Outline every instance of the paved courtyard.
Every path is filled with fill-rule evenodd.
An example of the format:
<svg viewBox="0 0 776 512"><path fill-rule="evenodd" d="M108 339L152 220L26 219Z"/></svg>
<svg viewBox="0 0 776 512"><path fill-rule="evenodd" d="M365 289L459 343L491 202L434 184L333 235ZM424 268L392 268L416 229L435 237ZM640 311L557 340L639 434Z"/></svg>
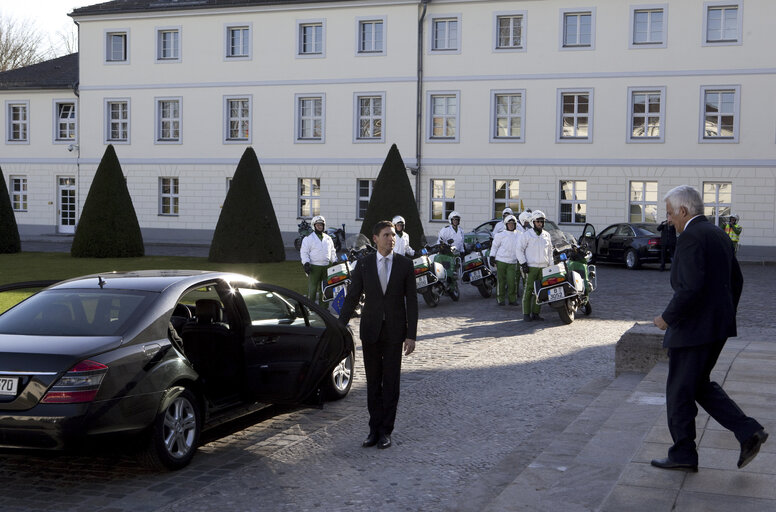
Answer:
<svg viewBox="0 0 776 512"><path fill-rule="evenodd" d="M480 510L529 464L541 447L533 442L543 426L551 423L580 390L591 383L609 383L614 377L614 344L637 321L651 321L670 297L669 274L652 267L631 272L619 267L599 265L598 289L592 297L593 313L565 326L552 309L544 308L545 322L522 323L520 308L496 307L494 299L482 299L474 287L464 285L460 303L445 298L433 310L420 301L421 319L416 353L404 359L401 397L392 449L362 449L359 444L368 431L364 374L358 360L353 390L346 399L315 409L270 408L206 434L203 445L188 468L174 473L154 473L136 465L134 458L116 449L96 446L90 456L8 451L0 451L0 507L4 512L85 510L109 512L244 510L297 511L313 510L456 511ZM739 311L740 333L751 335L772 330L772 312L767 285L776 282L776 266L744 265L746 285Z"/></svg>

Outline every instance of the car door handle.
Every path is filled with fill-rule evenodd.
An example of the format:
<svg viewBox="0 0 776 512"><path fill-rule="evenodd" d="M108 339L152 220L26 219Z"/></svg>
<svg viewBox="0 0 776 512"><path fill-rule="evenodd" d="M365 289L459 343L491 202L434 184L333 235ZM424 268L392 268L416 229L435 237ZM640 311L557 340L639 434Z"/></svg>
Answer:
<svg viewBox="0 0 776 512"><path fill-rule="evenodd" d="M252 337L254 345L265 345L275 343L278 341L278 336L273 336L263 335L261 336L254 336Z"/></svg>
<svg viewBox="0 0 776 512"><path fill-rule="evenodd" d="M158 353L161 348L161 345L157 343L153 343L151 344L143 345L142 349L144 354L147 358L151 358Z"/></svg>

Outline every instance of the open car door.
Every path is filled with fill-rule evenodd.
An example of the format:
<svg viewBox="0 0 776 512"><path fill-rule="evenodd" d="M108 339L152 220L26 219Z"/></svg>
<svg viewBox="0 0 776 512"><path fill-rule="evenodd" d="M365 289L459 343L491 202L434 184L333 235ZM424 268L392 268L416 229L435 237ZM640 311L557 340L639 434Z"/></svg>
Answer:
<svg viewBox="0 0 776 512"><path fill-rule="evenodd" d="M595 254L596 236L596 232L594 227L592 224L586 223L583 230L582 234L578 240L578 245L583 246L581 245L586 244L588 248L591 252Z"/></svg>
<svg viewBox="0 0 776 512"><path fill-rule="evenodd" d="M245 386L257 401L270 403L298 403L306 398L345 356L344 340L332 317L316 312L300 294L269 285L258 283L253 285L236 288L235 300L241 315L247 318L244 344L245 364Z"/></svg>

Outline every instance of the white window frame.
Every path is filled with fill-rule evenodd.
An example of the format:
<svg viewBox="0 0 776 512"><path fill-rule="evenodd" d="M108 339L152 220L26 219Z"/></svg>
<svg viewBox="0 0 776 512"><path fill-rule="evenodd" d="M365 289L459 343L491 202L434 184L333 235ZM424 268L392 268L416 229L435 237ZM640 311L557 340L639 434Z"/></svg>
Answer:
<svg viewBox="0 0 776 512"><path fill-rule="evenodd" d="M160 145L177 144L182 144L182 97L155 97L154 100L155 135L154 144ZM161 112L162 102L177 102L178 108L178 117L162 118ZM162 138L163 124L167 122L173 123L177 122L178 126L177 138Z"/></svg>
<svg viewBox="0 0 776 512"><path fill-rule="evenodd" d="M9 175L9 194L12 208L14 212L28 212L28 180L26 175Z"/></svg>
<svg viewBox="0 0 776 512"><path fill-rule="evenodd" d="M510 89L500 90L491 90L490 97L490 130L489 139L491 143L525 143L525 107L526 89ZM519 117L520 121L520 136L499 136L497 124L498 120L497 109L497 97L505 95L520 95L521 99L521 108L519 116L508 115L507 118Z"/></svg>
<svg viewBox="0 0 776 512"><path fill-rule="evenodd" d="M588 51L595 50L596 34L596 7L586 7L584 8L568 8L560 9L559 50L564 51ZM568 16L581 16L583 15L590 15L591 21L590 32L590 44L586 45L577 43L570 44L566 42L566 21ZM576 37L579 40L580 33Z"/></svg>
<svg viewBox="0 0 776 512"><path fill-rule="evenodd" d="M455 190L454 191L452 199L446 196L447 188L447 182L452 181L454 190L456 180L453 178L438 178L434 178L430 180L429 194L430 198L429 205L429 222L448 222L447 218L450 212L455 211ZM434 196L434 181L443 181L443 195L438 197ZM434 204L439 202L443 203L441 219L436 219L433 217L434 211ZM448 203L452 202L452 206L448 209Z"/></svg>
<svg viewBox="0 0 776 512"><path fill-rule="evenodd" d="M523 10L515 11L499 11L494 13L493 20L493 52L499 53L522 52L527 51L527 11ZM508 17L511 18L520 17L521 35L520 46L509 46L503 47L499 46L500 41L499 24L499 19Z"/></svg>
<svg viewBox="0 0 776 512"><path fill-rule="evenodd" d="M295 94L294 100L295 104L294 109L295 109L294 138L295 143L308 144L321 144L325 143L325 130L326 108L326 97L324 93L310 93L308 94ZM310 99L319 99L321 103L321 113L320 117L321 133L321 137L311 137L307 138L303 137L301 132L303 125L301 101ZM313 116L309 118L314 121L317 116Z"/></svg>
<svg viewBox="0 0 776 512"><path fill-rule="evenodd" d="M712 1L704 2L703 9L703 21L702 46L734 46L743 44L743 0L730 0L728 1ZM726 7L737 9L736 32L736 40L730 40L722 39L718 40L708 40L708 23L710 11Z"/></svg>
<svg viewBox="0 0 776 512"><path fill-rule="evenodd" d="M386 40L387 28L387 16L365 16L356 18L356 31L355 54L357 56L365 57L372 56L383 56L387 54L387 45ZM378 50L367 50L363 49L361 43L362 28L365 24L369 24L382 23L382 48Z"/></svg>
<svg viewBox="0 0 776 512"><path fill-rule="evenodd" d="M458 143L460 139L461 115L460 91L427 91L426 100L427 105L426 142L433 143ZM433 134L434 117L433 108L433 102L436 97L454 97L456 104L455 125L454 129L455 133L453 137L448 136L436 137ZM445 113L443 116L446 119L449 115Z"/></svg>
<svg viewBox="0 0 776 512"><path fill-rule="evenodd" d="M630 180L628 187L628 200L627 222L657 222L659 195L658 181L652 180ZM636 221L631 218L631 210L633 205L640 206L641 212L641 219ZM641 192L642 196L641 199L633 199L633 185L639 183L642 187ZM646 220L646 211L649 206L654 207L655 216L655 220ZM648 184L654 185L655 201L648 200L647 196L648 190Z"/></svg>
<svg viewBox="0 0 776 512"><path fill-rule="evenodd" d="M630 6L629 27L629 49L642 49L667 48L667 40L668 8L668 4L646 4L644 5L636 5ZM652 41L638 42L635 41L636 34L635 30L636 12L648 12L653 13L661 10L663 19L662 24L661 40L657 42Z"/></svg>
<svg viewBox="0 0 776 512"><path fill-rule="evenodd" d="M156 63L174 63L181 62L182 58L182 30L180 26L167 26L163 27L155 27L156 39ZM166 49L163 40L165 34L174 34L177 36L177 40L171 49L173 55L169 56L164 56L163 53Z"/></svg>
<svg viewBox="0 0 776 512"><path fill-rule="evenodd" d="M376 179L372 178L357 178L356 192L357 196L356 205L356 220L363 220L365 217L361 215L361 208L360 204L362 200L367 202L367 206L373 192ZM367 196L361 195L361 186L364 182L368 184L368 192ZM366 213L366 207L363 212Z"/></svg>
<svg viewBox="0 0 776 512"><path fill-rule="evenodd" d="M307 177L303 178L298 178L297 185L297 219L305 219L320 215L321 193L321 178L314 178ZM304 214L302 207L302 200L306 200L310 201L310 214ZM302 195L302 188L303 182L310 180L309 181L310 195ZM315 194L315 183L317 180L317 185L318 195Z"/></svg>
<svg viewBox="0 0 776 512"><path fill-rule="evenodd" d="M230 23L224 25L224 60L231 61L252 60L252 50L253 28L252 23ZM232 31L236 30L243 30L247 31L247 54L236 54L232 53ZM241 46L246 44L245 42Z"/></svg>
<svg viewBox="0 0 776 512"><path fill-rule="evenodd" d="M584 225L587 221L587 205L589 198L589 192L588 181L584 179L580 180L571 178L573 179L563 179L559 180L558 198L559 200L558 224L571 225ZM585 204L585 220L579 222L575 221L575 206L579 204ZM572 182L572 199L562 199L563 182ZM566 204L571 204L571 222L564 222L562 219L562 205ZM577 199L577 183L585 183L585 199Z"/></svg>
<svg viewBox="0 0 776 512"><path fill-rule="evenodd" d="M5 142L9 145L26 145L30 144L31 133L30 130L30 122L31 116L29 100L5 100L5 114L6 120L5 127L6 133ZM17 107L23 108L24 119L16 121L13 118L12 109ZM24 135L18 138L13 138L13 126L19 126Z"/></svg>
<svg viewBox="0 0 776 512"><path fill-rule="evenodd" d="M660 87L629 87L627 92L628 96L628 115L626 123L627 128L626 139L626 143L663 143L665 140L665 109L666 87L662 86ZM659 119L659 136L651 136L633 137L634 101L634 96L638 94L658 94L660 98L660 110L657 116ZM647 118L656 116L648 116L644 112L645 122Z"/></svg>
<svg viewBox="0 0 776 512"><path fill-rule="evenodd" d="M383 90L379 92L358 92L354 93L353 116L354 120L353 143L383 143L385 140L386 94ZM360 102L361 98L379 98L381 102L381 114L378 116L369 115L368 118L373 122L379 119L381 131L379 137L368 137L370 138L361 137L361 113Z"/></svg>
<svg viewBox="0 0 776 512"><path fill-rule="evenodd" d="M308 19L306 20L296 20L296 58L325 58L326 54L326 19ZM313 47L313 51L304 52L303 32L304 28L309 26L315 26L320 27L321 37L320 48Z"/></svg>
<svg viewBox="0 0 776 512"><path fill-rule="evenodd" d="M252 95L228 95L223 97L224 118L224 127L223 140L224 144L252 144L253 123L252 118L253 114ZM247 122L248 128L248 133L247 137L231 137L231 123L232 121L230 103L233 101L247 101L248 113L246 119L239 115L235 120L239 123Z"/></svg>
<svg viewBox="0 0 776 512"><path fill-rule="evenodd" d="M177 217L180 213L180 182L179 177L163 176L158 179L158 215L166 217ZM169 211L165 211L164 198L169 199ZM169 180L169 184L170 191L166 193L164 191L166 180Z"/></svg>
<svg viewBox="0 0 776 512"><path fill-rule="evenodd" d="M461 46L462 16L459 12L458 14L437 14L429 17L429 33L428 54L461 54ZM451 22L455 20L457 26L455 41L451 41L449 35L445 39L445 45L454 44L454 47L444 46L446 47L437 47L437 42L435 36L435 30L437 22ZM449 34L449 28L446 32Z"/></svg>
<svg viewBox="0 0 776 512"><path fill-rule="evenodd" d="M701 191L704 209L704 214L707 218L710 216L707 212L707 208L712 208L714 212L713 215L713 222L715 226L719 226L720 217L721 218L729 217L731 210L732 212L733 190L733 184L729 181L714 181L710 180L702 183ZM721 186L730 186L730 202L723 202L719 200ZM706 202L706 187L709 185L714 186L714 198L713 202ZM727 215L720 215L720 209L727 209Z"/></svg>
<svg viewBox="0 0 776 512"><path fill-rule="evenodd" d="M103 117L104 121L104 127L103 142L106 144L130 144L131 132L131 111L130 98L105 98L103 103L104 107L104 113ZM115 139L111 138L112 119L111 118L111 105L114 104L124 103L126 106L126 111L127 117L125 122L118 121L119 124L126 124L126 139Z"/></svg>
<svg viewBox="0 0 776 512"><path fill-rule="evenodd" d="M717 86L701 86L700 91L700 104L699 143L709 143L713 144L722 143L739 143L740 109L741 85L719 85ZM733 137L706 137L706 127L705 123L706 113L706 94L715 92L733 92L735 96L732 115L734 116ZM722 117L722 113L717 117Z"/></svg>
<svg viewBox="0 0 776 512"><path fill-rule="evenodd" d="M556 137L556 143L593 143L594 111L594 88L571 88L569 89L558 89L557 94ZM568 94L583 95L588 95L588 133L586 137L568 136L562 136L564 115L563 110L563 96ZM577 126L576 119L581 116L576 111L573 116L575 120L575 131Z"/></svg>
<svg viewBox="0 0 776 512"><path fill-rule="evenodd" d="M130 30L127 28L112 28L110 29L104 29L103 44L104 55L103 60L105 64L114 65L130 64ZM124 59L112 59L111 36L123 36L124 52Z"/></svg>
<svg viewBox="0 0 776 512"><path fill-rule="evenodd" d="M53 123L52 144L69 144L76 143L78 139L78 101L75 99L55 99L53 102ZM60 138L60 124L63 123L59 116L60 105L64 105L69 104L73 106L73 113L74 117L69 121L63 122L68 125L72 125L72 127L68 126L66 129L69 133L72 129L72 137L66 138Z"/></svg>
<svg viewBox="0 0 776 512"><path fill-rule="evenodd" d="M520 180L516 178L497 178L493 180L493 218L502 218L503 214L503 210L507 207L511 208L514 211L518 211L520 202L519 194ZM496 198L496 191L498 190L497 183L500 182L505 182L505 191L506 197L502 199ZM512 191L511 182L517 182L517 196L513 201L510 197ZM500 209L497 207L497 203L503 203L504 207ZM514 216L518 216L516 212Z"/></svg>

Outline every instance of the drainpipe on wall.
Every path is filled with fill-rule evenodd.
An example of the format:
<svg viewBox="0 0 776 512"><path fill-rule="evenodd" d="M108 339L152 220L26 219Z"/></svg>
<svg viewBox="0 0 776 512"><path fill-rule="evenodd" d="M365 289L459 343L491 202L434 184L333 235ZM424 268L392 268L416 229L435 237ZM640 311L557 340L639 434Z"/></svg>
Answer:
<svg viewBox="0 0 776 512"><path fill-rule="evenodd" d="M80 220L80 138L81 134L80 129L80 122L81 118L80 109L80 100L77 104L76 117L76 143L74 146L77 151L76 156L76 164L77 168L76 177L76 217L75 222L77 227ZM77 80L72 85L73 91L76 98L80 99L79 87L80 79L80 25L77 21L73 20L77 28L77 44L79 71Z"/></svg>
<svg viewBox="0 0 776 512"><path fill-rule="evenodd" d="M417 86L416 109L416 166L414 171L416 184L415 197L418 210L420 210L421 201L420 196L421 173L422 163L422 136L423 128L422 124L423 84L423 41L424 35L423 26L428 4L431 0L421 0L422 10L419 17L418 22L417 61Z"/></svg>

